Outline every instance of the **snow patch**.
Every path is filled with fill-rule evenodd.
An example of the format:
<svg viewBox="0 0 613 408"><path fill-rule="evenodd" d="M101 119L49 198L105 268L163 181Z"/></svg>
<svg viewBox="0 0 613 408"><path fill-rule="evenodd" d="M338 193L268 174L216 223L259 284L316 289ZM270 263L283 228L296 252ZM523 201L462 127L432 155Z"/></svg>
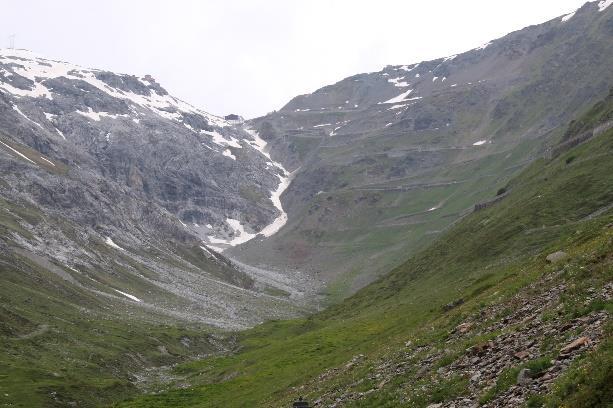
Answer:
<svg viewBox="0 0 613 408"><path fill-rule="evenodd" d="M230 137L230 140L227 139L222 135L216 131L205 131L203 130L199 132L212 137L212 142L221 146L229 146L237 148L242 148L242 147L237 139L233 137Z"/></svg>
<svg viewBox="0 0 613 408"><path fill-rule="evenodd" d="M234 156L230 150L231 149L225 149L222 154L223 156L231 158L231 159L236 161L236 156Z"/></svg>
<svg viewBox="0 0 613 408"><path fill-rule="evenodd" d="M128 115L118 114L113 114L106 112L96 112L90 107L88 107L88 111L86 112L81 111L77 110L76 113L89 118L95 121L99 121L103 118L118 119L116 118L124 117L128 117Z"/></svg>
<svg viewBox="0 0 613 408"><path fill-rule="evenodd" d="M395 97L383 102L379 102L379 104L395 104L406 101L408 99L406 99L413 90L409 88L409 90Z"/></svg>
<svg viewBox="0 0 613 408"><path fill-rule="evenodd" d="M488 142L486 141L488 140L480 140L478 141L473 143L473 146L480 146Z"/></svg>
<svg viewBox="0 0 613 408"><path fill-rule="evenodd" d="M599 12L602 12L612 4L613 4L613 0L603 0L598 3Z"/></svg>
<svg viewBox="0 0 613 408"><path fill-rule="evenodd" d="M410 85L409 83L405 81L400 81L406 77L398 77L396 78L391 78L387 80L389 83L393 83L395 87L407 87Z"/></svg>
<svg viewBox="0 0 613 408"><path fill-rule="evenodd" d="M120 251L124 251L126 250L116 244L110 237L106 237L105 243L109 246L115 249L122 250Z"/></svg>

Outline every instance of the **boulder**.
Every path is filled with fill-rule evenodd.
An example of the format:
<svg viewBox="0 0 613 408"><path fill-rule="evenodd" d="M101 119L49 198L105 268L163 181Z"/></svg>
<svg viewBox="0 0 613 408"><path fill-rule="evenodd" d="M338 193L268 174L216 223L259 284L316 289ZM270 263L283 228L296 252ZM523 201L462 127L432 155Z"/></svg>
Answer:
<svg viewBox="0 0 613 408"><path fill-rule="evenodd" d="M560 352L562 354L567 354L575 350L580 348L585 345L587 345L590 343L590 339L587 337L583 336L575 340L566 346L561 349Z"/></svg>
<svg viewBox="0 0 613 408"><path fill-rule="evenodd" d="M568 258L569 256L566 252L562 251L557 251L555 252L550 254L546 257L546 261L553 264L556 263L560 262Z"/></svg>

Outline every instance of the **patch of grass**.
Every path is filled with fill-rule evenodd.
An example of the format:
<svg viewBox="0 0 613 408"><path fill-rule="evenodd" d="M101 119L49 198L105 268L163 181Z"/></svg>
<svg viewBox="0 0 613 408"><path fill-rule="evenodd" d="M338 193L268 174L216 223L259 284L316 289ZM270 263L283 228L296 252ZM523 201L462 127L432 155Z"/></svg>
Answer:
<svg viewBox="0 0 613 408"><path fill-rule="evenodd" d="M567 372L556 383L551 393L534 402L542 404L536 406L574 408L593 408L600 407L605 408L610 407L613 400L613 364L613 342L610 335L613 331L613 326L610 322L605 329L607 335L605 340L596 352L586 355L574 362Z"/></svg>

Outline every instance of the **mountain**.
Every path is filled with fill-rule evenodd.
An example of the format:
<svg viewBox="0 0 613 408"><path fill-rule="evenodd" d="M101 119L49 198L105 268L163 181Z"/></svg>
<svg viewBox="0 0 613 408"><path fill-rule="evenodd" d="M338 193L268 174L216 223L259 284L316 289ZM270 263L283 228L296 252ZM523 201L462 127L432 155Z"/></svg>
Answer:
<svg viewBox="0 0 613 408"><path fill-rule="evenodd" d="M298 96L277 112L247 121L234 112L221 119L171 96L153 78L85 68L18 50L0 50L0 404L25 407L286 406L302 394L316 406L445 407L553 406L592 407L610 401L611 354L613 102L612 1L589 2L571 14L518 31L459 55L356 75L307 95Z"/></svg>
<svg viewBox="0 0 613 408"><path fill-rule="evenodd" d="M82 67L38 56L28 50L0 50L0 175L0 330L3 349L1 371L17 381L9 393L29 406L48 405L48 375L53 375L52 385L81 384L82 395L95 395L91 404L105 404L118 396L108 390L116 386L118 394L135 392L139 377L132 374L165 364L170 364L199 355L224 352L232 348L232 338L215 334L221 329L231 331L252 326L266 320L292 317L317 308L312 295L318 286L298 272L286 274L250 267L227 259L220 252L258 234L273 235L287 219L278 197L288 183L289 172L269 158L264 141L243 127L241 118L231 114L226 120L196 108L172 96L149 75L141 77Z"/></svg>
<svg viewBox="0 0 613 408"><path fill-rule="evenodd" d="M296 174L281 199L289 216L289 222L280 232L269 239L255 239L226 253L247 263L302 270L326 282L328 295L338 299L356 291L434 240L478 204L493 199L511 178L563 136L566 124L587 106L606 95L613 80L613 18L613 8L606 2L589 2L571 14L520 30L463 53L433 60L398 66L388 66L377 72L357 74L308 94L295 97L280 110L248 122L271 147L271 156Z"/></svg>
<svg viewBox="0 0 613 408"><path fill-rule="evenodd" d="M240 342L244 347L231 355L177 365L167 392L136 397L119 405L123 407L286 407L301 396L315 407L572 407L609 407L611 399L613 328L611 320L613 289L613 88L609 94L566 127L569 138L553 145L557 153L534 161L509 181L504 197L464 217L437 238L433 243L348 299L308 318L271 322L243 332Z"/></svg>

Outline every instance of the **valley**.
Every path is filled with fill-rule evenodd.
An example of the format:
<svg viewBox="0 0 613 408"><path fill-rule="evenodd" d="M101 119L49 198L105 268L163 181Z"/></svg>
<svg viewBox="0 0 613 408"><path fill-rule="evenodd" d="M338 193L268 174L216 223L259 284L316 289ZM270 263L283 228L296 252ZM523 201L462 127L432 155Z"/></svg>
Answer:
<svg viewBox="0 0 613 408"><path fill-rule="evenodd" d="M247 121L236 114L216 116L171 95L150 75L122 74L61 61L14 48L0 50L0 407L286 407L302 395L315 407L605 407L611 400L611 298L613 294L613 12L610 1L591 1L570 14L524 28L457 55L359 73L290 100L280 109Z"/></svg>

